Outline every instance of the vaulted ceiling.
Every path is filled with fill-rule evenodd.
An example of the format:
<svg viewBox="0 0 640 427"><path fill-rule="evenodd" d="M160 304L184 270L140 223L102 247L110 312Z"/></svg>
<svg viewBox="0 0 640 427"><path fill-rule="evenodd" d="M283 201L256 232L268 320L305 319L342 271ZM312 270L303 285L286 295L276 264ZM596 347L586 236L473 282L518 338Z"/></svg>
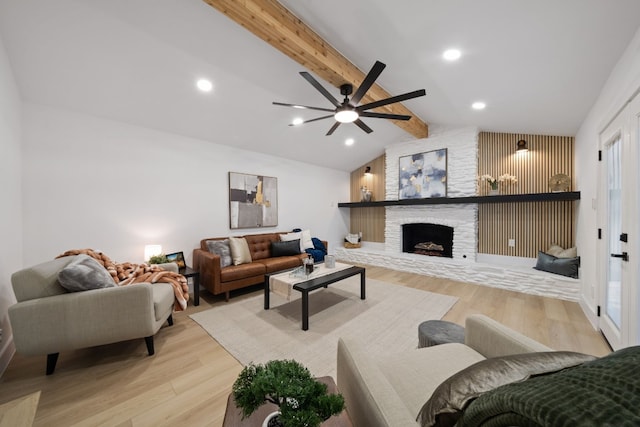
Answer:
<svg viewBox="0 0 640 427"><path fill-rule="evenodd" d="M322 67L304 66L291 57L301 52L281 52L202 0L55 0L0 0L0 34L24 101L78 111L131 124L348 171L381 154L387 145L416 138L413 133L382 119L365 119L374 132L367 135L354 125L341 125L332 136L324 136L333 121L329 119L294 127L287 126L297 116L308 119L319 116L316 112L273 106L272 101L329 107L328 101L297 73L308 70L340 100L335 79L322 75ZM615 64L640 26L640 3L636 0L544 0L532 2L506 0L460 1L410 0L392 2L381 0L279 0L288 9L339 54L365 74L378 59L388 65L376 83L391 96L423 88L428 94L402 104L428 126L473 126L489 131L565 135L575 135ZM442 51L453 46L463 51L461 59L451 63L441 60ZM196 78L207 77L214 83L213 91L205 95L194 88ZM469 107L473 101L484 101L488 108L477 112ZM227 2L231 7L263 0ZM356 140L354 146L344 146L347 137ZM373 90L374 99L384 95ZM251 13L262 14L260 6Z"/></svg>

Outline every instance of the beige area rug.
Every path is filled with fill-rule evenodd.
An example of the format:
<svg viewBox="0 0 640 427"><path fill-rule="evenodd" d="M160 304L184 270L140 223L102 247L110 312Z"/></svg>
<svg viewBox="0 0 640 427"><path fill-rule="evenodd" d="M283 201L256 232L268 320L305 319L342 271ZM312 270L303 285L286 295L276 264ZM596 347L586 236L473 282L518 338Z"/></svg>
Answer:
<svg viewBox="0 0 640 427"><path fill-rule="evenodd" d="M264 310L264 299L263 294L236 302L230 302L190 316L243 365L253 362L260 363L275 359L294 359L306 366L314 376L336 376L336 355L338 338L355 336L362 340L372 353L395 351L400 352L416 348L418 341L418 325L425 320L441 319L456 302L457 298L392 284L372 279L366 280L366 300L360 300L360 276L358 275L313 292L309 295L309 331L301 330L301 309L300 292L295 291L291 301L272 293L270 310Z"/></svg>

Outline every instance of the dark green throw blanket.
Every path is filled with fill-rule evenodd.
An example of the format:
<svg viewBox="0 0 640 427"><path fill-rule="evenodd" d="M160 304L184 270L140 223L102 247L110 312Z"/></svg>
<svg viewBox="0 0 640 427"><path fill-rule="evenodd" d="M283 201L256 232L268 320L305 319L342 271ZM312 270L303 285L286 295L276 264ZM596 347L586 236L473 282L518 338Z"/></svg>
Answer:
<svg viewBox="0 0 640 427"><path fill-rule="evenodd" d="M551 374L533 377L525 381L506 385L484 394L473 401L465 410L455 427L501 427L505 426L560 427L610 427L640 426L640 345L620 350L605 357Z"/></svg>

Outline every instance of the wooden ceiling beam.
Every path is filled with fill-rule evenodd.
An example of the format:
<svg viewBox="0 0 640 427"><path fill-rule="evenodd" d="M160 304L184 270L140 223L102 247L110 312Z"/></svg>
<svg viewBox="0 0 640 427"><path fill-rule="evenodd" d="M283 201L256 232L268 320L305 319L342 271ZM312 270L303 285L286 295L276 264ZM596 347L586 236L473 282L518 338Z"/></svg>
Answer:
<svg viewBox="0 0 640 427"><path fill-rule="evenodd" d="M338 88L343 84L350 83L356 88L360 86L366 74L360 70L287 9L275 0L202 0L291 58L316 75ZM428 136L428 125L401 103L395 103L378 108L374 111L413 116L409 121L391 121L396 125L417 138L424 138ZM372 102L393 96L377 84L374 84L359 104Z"/></svg>

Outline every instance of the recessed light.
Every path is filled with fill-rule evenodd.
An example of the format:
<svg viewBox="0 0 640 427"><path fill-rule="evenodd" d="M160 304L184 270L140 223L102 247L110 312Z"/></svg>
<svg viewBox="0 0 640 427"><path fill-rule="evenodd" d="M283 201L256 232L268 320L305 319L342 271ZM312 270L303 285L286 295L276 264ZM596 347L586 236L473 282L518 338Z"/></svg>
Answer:
<svg viewBox="0 0 640 427"><path fill-rule="evenodd" d="M197 85L198 89L204 92L210 92L213 87L212 82L206 79L200 79L196 82L196 87Z"/></svg>
<svg viewBox="0 0 640 427"><path fill-rule="evenodd" d="M479 101L478 102L474 102L471 106L473 109L478 110L483 110L486 106L487 105L483 102Z"/></svg>
<svg viewBox="0 0 640 427"><path fill-rule="evenodd" d="M345 140L345 145L350 146L352 146L355 142L353 138L349 138Z"/></svg>
<svg viewBox="0 0 640 427"><path fill-rule="evenodd" d="M295 125L299 125L303 123L304 120L301 118L298 117L293 119L292 123L295 127Z"/></svg>
<svg viewBox="0 0 640 427"><path fill-rule="evenodd" d="M457 49L449 49L445 51L444 51L443 55L442 55L445 60L450 61L454 61L460 58L461 56L461 51Z"/></svg>

